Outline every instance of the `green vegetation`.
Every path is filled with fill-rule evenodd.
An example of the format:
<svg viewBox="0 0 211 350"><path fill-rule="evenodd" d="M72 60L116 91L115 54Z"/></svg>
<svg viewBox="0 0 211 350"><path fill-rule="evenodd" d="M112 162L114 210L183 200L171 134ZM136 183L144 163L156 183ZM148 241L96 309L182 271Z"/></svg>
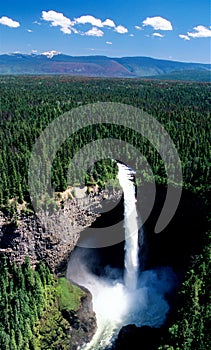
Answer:
<svg viewBox="0 0 211 350"><path fill-rule="evenodd" d="M110 102L121 102L144 110L156 118L164 127L170 135L178 151L182 161L184 186L194 192L205 193L209 188L210 164L210 147L209 138L211 125L208 121L210 117L210 84L159 82L136 80L94 79L63 77L0 77L0 93L1 97L0 112L0 146L1 150L0 161L0 205L11 217L15 215L17 204L24 201L29 202L28 189L28 164L34 142L41 132L51 121L65 112L80 105L99 101ZM129 142L145 156L152 168L156 181L163 184L166 180L163 164L155 149L145 140L136 134L117 126L102 125L95 127L86 127L65 142L58 152L53 164L52 175L52 183L57 191L64 191L67 186L67 173L71 158L82 146L96 139L101 139L108 136L122 139ZM86 176L87 183L99 183L102 187L105 180L114 176L116 171L112 163L108 166L104 161L95 165L95 170ZM11 205L10 198L14 199ZM139 163L136 168L141 168ZM43 159L47 159L44 153ZM73 178L73 182L78 180Z"/></svg>
<svg viewBox="0 0 211 350"><path fill-rule="evenodd" d="M207 70L208 71L202 70L184 70L182 71L175 71L170 73L164 74L162 74L156 77L155 76L151 77L152 79L163 80L169 80L188 81L192 81L207 82L211 82L211 71Z"/></svg>
<svg viewBox="0 0 211 350"><path fill-rule="evenodd" d="M63 315L69 312L75 312L81 307L81 299L85 294L80 288L71 284L65 277L56 279L42 261L36 266L35 270L31 268L28 256L22 266L10 265L3 255L0 260L0 348L6 350L18 350L59 349L69 349L70 345L70 328L71 316L68 321Z"/></svg>
<svg viewBox="0 0 211 350"><path fill-rule="evenodd" d="M190 268L187 273L179 294L179 306L175 322L169 329L169 333L165 342L164 343L170 345L163 345L159 347L159 350L165 350L163 349L172 350L206 350L210 349L211 339L209 329L209 324L211 315L210 296L211 285L210 284L210 250L205 247L203 254L196 257L192 263Z"/></svg>
<svg viewBox="0 0 211 350"><path fill-rule="evenodd" d="M58 282L58 285L56 289L58 297L59 309L64 310L70 311L71 310L78 310L80 306L81 302L81 296L82 298L85 294L80 288L75 285L71 284L66 278L60 278Z"/></svg>
<svg viewBox="0 0 211 350"><path fill-rule="evenodd" d="M46 311L44 315L40 321L40 324L38 328L39 338L40 336L39 345L39 349L43 350L47 350L51 349L54 350L59 349L70 350L70 325L68 321L63 317L61 313L58 309L57 304L54 303L48 311Z"/></svg>
<svg viewBox="0 0 211 350"><path fill-rule="evenodd" d="M40 337L40 350L57 349L69 349L71 336L70 335L70 321L74 322L74 316L76 311L80 308L81 304L81 299L85 294L80 288L76 286L71 284L66 278L63 277L58 279L55 286L51 292L53 295L53 303L46 310L41 320L38 329Z"/></svg>
<svg viewBox="0 0 211 350"><path fill-rule="evenodd" d="M53 280L48 268L41 262L38 265L35 270L31 269L29 258L26 258L22 266L10 265L5 257L2 257L0 261L0 348L6 350L39 349L37 344L36 329L39 320L48 306L48 297L50 289L53 284Z"/></svg>
<svg viewBox="0 0 211 350"><path fill-rule="evenodd" d="M182 163L184 188L202 197L205 204L209 205L210 179L210 136L211 132L210 113L210 83L193 83L120 79L96 79L65 77L0 77L0 94L1 98L0 111L0 206L12 221L17 224L17 206L25 201L24 210L32 210L28 190L28 163L34 142L47 125L57 117L73 108L98 101L107 102L119 102L143 109L157 119L169 133L178 151ZM77 307L81 295L76 287L72 287L65 279L61 279L56 287L46 269L37 267L33 273L27 260L22 267L8 267L2 262L0 280L1 285L0 344L2 349L16 350L23 349L56 349L69 342L68 322L62 316L61 310L64 308L68 310ZM169 334L160 346L160 349L182 350L209 349L209 335L208 320L210 316L209 291L210 235L199 231L204 243L204 248L200 255L191 257L186 277L179 294L179 306L177 314L169 329ZM157 184L166 184L166 175L162 161L153 146L130 129L123 130L123 128L104 124L97 127L86 127L65 142L58 151L52 167L52 183L57 191L64 191L67 186L67 170L72 157L76 151L89 142L107 137L118 138L129 142L145 156L153 170ZM86 175L87 184L98 183L102 188L106 180L115 176L116 168L112 162L100 161ZM45 203L46 209L53 204L49 197ZM33 334L38 334L36 340ZM147 173L142 175L149 178ZM36 342L40 340L40 345Z"/></svg>

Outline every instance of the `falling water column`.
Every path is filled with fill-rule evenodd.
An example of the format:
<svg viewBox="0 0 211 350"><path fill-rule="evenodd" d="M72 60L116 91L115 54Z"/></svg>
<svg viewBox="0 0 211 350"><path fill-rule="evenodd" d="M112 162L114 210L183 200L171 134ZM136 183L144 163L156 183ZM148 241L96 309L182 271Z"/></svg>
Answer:
<svg viewBox="0 0 211 350"><path fill-rule="evenodd" d="M138 216L136 206L135 187L133 181L133 173L129 168L122 164L118 163L118 176L119 182L123 190L124 194L124 219L125 241L125 267L124 282L126 287L131 290L135 290L137 285L138 275L138 265L139 267L138 258L138 252L139 248L138 241Z"/></svg>

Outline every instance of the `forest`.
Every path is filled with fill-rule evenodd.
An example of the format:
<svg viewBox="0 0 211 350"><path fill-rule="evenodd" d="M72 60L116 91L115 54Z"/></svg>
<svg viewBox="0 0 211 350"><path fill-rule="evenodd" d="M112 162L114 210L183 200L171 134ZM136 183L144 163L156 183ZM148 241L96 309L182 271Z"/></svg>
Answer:
<svg viewBox="0 0 211 350"><path fill-rule="evenodd" d="M134 79L86 78L63 76L0 76L0 83L0 205L0 210L17 226L17 209L22 205L21 210L28 215L34 210L29 196L28 173L30 156L35 141L46 127L59 116L77 107L96 102L116 102L136 107L148 113L158 120L173 140L181 160L183 177L183 188L201 199L205 207L207 226L205 231L199 232L203 245L199 254L190 258L189 265L183 282L178 293L178 309L165 337L160 340L159 350L201 350L208 349L210 345L208 321L210 317L209 293L211 289L209 275L210 253L210 209L209 205L210 187L210 167L211 163L210 148L211 122L210 124L211 87L210 83L182 82ZM56 290L58 282L43 262L32 268L27 258L22 266L11 265L2 253L0 269L0 342L1 348L6 350L49 349L48 345L44 345L40 326L43 315L55 301ZM129 128L114 126L105 123L97 126L88 126L80 130L64 142L56 154L51 171L51 181L56 191L61 192L66 190L67 186L73 185L79 181L76 175L71 184L67 180L68 167L75 152L91 141L108 137L120 139L130 143L144 155L153 170L153 177L158 185L166 186L167 178L162 160L153 146L145 139ZM86 176L86 185L99 185L102 189L108 179L115 178L116 166L111 161L101 160ZM52 198L36 198L36 204L48 210L52 205ZM67 323L60 327L61 338L65 333L67 345L61 348L56 344L52 349L68 349ZM142 174L146 181L151 181L150 176L147 172ZM42 156L47 160L47 154ZM42 187L42 183L36 185Z"/></svg>

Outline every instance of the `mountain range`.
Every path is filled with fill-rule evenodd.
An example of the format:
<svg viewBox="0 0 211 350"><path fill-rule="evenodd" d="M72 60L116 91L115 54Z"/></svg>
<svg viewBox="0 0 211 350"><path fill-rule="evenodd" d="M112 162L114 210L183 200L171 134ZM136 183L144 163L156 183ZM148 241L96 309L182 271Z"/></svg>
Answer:
<svg viewBox="0 0 211 350"><path fill-rule="evenodd" d="M164 60L147 57L129 57L113 58L105 56L71 56L59 53L55 51L50 51L42 54L25 54L17 53L0 55L0 74L3 75L31 74L35 75L40 74L60 74L100 77L107 77L138 78L142 77L149 78L154 78L178 80L186 80L211 81L211 64L193 63L180 62L168 60Z"/></svg>

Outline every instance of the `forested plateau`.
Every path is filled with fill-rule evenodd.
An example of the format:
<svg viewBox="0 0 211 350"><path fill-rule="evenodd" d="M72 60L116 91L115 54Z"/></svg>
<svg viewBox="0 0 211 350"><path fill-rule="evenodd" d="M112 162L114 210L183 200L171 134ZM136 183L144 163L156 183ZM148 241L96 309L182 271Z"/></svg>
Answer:
<svg viewBox="0 0 211 350"><path fill-rule="evenodd" d="M64 266L53 266L45 253L46 246L50 245L50 251L54 254L54 242L47 240L41 245L43 229L35 218L34 208L30 199L28 180L29 162L34 143L41 133L51 122L64 113L81 106L101 102L113 102L125 104L141 109L157 119L168 133L175 145L181 160L183 179L183 191L187 192L201 204L198 210L205 224L199 229L200 245L198 251L190 254L184 272L184 277L177 294L177 307L164 332L158 340L150 349L187 350L202 350L210 348L210 343L208 322L210 317L210 280L209 275L210 253L210 171L211 160L210 145L211 125L210 120L211 85L207 83L162 81L158 80L94 78L62 76L0 76L0 179L1 237L0 320L0 348L7 350L48 349L77 349L79 337L87 341L93 333L87 328L87 320L81 325L77 317L83 298L89 297L87 292L75 287L62 276ZM51 171L51 180L57 196L57 202L49 196L35 199L36 205L42 209L43 213L50 212L53 216L58 209L62 215L68 212L63 194L71 187L68 199L72 206L69 211L70 227L77 233L94 220L94 214L86 208L79 207L74 194L74 188L81 185L76 176L71 184L67 180L68 167L74 154L89 142L110 137L130 143L144 155L151 167L156 184L165 188L167 184L167 177L162 159L149 141L131 129L105 123L80 129L63 143L56 155ZM115 182L117 170L115 163L107 159L96 162L86 174L85 183L88 192L93 196L93 191L97 188L96 196L101 199L107 180ZM36 234L36 244L30 249L19 249L20 245L16 234L24 227L24 236L27 241L27 229L33 226L28 235ZM151 181L150 175L147 171L142 174L144 181ZM93 318L89 320L93 331L96 327L94 317L90 311ZM70 253L77 241L78 236L75 236L75 242L68 248ZM79 331L78 335L70 331L70 326ZM34 250L39 245L39 253L34 257ZM83 219L77 219L77 210ZM137 185L143 180L136 178ZM136 167L141 167L137 160ZM22 226L27 221L31 224ZM45 159L45 149L43 155Z"/></svg>

